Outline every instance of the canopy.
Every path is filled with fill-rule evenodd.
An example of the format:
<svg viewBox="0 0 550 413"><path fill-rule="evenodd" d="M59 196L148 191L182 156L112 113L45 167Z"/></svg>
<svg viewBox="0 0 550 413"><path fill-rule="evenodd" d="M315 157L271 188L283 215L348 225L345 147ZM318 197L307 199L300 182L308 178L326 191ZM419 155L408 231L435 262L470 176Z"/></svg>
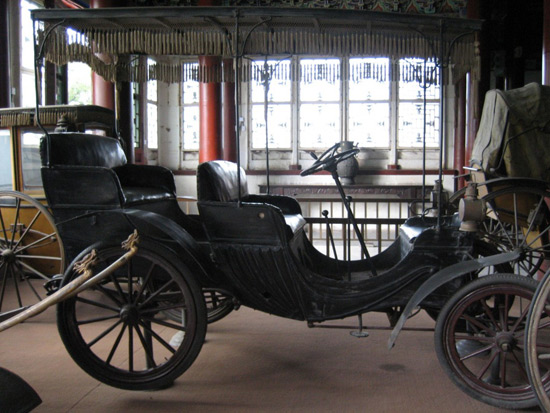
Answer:
<svg viewBox="0 0 550 413"><path fill-rule="evenodd" d="M48 61L61 65L74 61L86 62L94 71L110 81L143 81L155 79L167 82L180 82L190 75L197 76L199 81L215 81L232 80L234 67L230 65L209 68L198 72L182 70L184 61L183 57L209 55L231 58L249 56L282 56L295 55L419 57L427 59L444 58L444 65L451 62L454 75L459 76L469 71L477 75L479 66L478 49L474 33L481 28L481 21L437 16L404 14L362 10L326 9L301 9L258 7L163 7L137 8L108 8L77 10L53 9L38 9L31 12L33 20L38 23L38 43ZM248 60L240 59L240 79L247 80ZM155 64L138 57L144 55L156 57Z"/></svg>
<svg viewBox="0 0 550 413"><path fill-rule="evenodd" d="M531 83L523 87L507 91L491 90L486 95L479 128L472 153L472 163L479 165L486 171L491 172L496 170L497 173L513 177L528 177L540 179L550 182L550 124L550 86L545 86L535 83Z"/></svg>

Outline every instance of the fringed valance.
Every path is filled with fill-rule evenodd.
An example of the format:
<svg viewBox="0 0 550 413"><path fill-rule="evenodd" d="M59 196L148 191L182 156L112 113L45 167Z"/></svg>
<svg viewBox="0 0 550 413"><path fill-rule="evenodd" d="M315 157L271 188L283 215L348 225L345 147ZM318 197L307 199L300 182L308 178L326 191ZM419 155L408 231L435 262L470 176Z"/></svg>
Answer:
<svg viewBox="0 0 550 413"><path fill-rule="evenodd" d="M34 109L24 110L19 109L15 110L11 109L9 110L0 110L0 127L29 126L37 126L35 119ZM55 110L40 110L40 120L43 125L56 125L57 122L60 116L65 114ZM71 122L75 123L75 119L71 116L67 116Z"/></svg>
<svg viewBox="0 0 550 413"><path fill-rule="evenodd" d="M439 58L441 48L445 51L444 58L449 60L454 75L459 76L469 71L476 73L478 66L478 52L474 32L476 25L467 20L434 18L361 11L339 10L325 10L247 9L212 7L208 8L114 9L98 9L56 14L49 18L48 10L35 11L32 17L45 23L38 29L38 39L48 61L61 65L74 61L86 62L97 73L109 81L134 81L159 80L171 83L197 77L203 82L230 80L233 76L232 65L222 65L188 71L184 69L184 59L159 60L153 65L131 56L219 56L226 59L238 56L287 56L292 55L338 57L346 56L413 57L428 59ZM247 60L243 59L239 69L240 79L245 81L252 77ZM379 68L366 65L376 72Z"/></svg>
<svg viewBox="0 0 550 413"><path fill-rule="evenodd" d="M31 121L32 117L30 113L15 113L0 113L0 127L9 127L23 125L31 125Z"/></svg>
<svg viewBox="0 0 550 413"><path fill-rule="evenodd" d="M92 122L114 129L115 123L114 112L106 108L93 105L52 105L39 107L40 119L41 124L46 125L56 125L60 117L64 116L68 121L77 125L81 123ZM37 126L35 112L35 108L28 108L6 108L0 109L0 127L29 126Z"/></svg>

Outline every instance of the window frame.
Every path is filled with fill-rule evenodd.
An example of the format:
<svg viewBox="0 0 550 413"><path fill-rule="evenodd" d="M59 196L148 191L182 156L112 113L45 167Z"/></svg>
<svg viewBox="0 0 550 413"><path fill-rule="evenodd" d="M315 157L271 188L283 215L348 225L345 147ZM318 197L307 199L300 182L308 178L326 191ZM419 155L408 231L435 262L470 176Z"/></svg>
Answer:
<svg viewBox="0 0 550 413"><path fill-rule="evenodd" d="M399 144L399 89L400 75L394 71L399 67L399 61L404 57L388 57L389 61L389 142L387 147L371 147L359 146L364 154L364 165L370 169L399 168L406 165L410 166L410 161L422 148L414 146L404 146ZM293 78L291 85L292 138L291 136L292 149L284 149L270 148L270 165L276 168L287 169L294 164L307 164L311 159L308 153L311 151L320 152L327 148L311 148L301 146L299 132L300 127L299 104L299 80ZM348 140L349 132L349 114L348 71L350 58L363 57L367 58L372 56L350 56L341 59L340 96L339 108L340 116L340 141ZM247 166L251 169L265 169L265 149L252 148L252 128L248 127L245 136L248 142L247 146L249 161ZM250 126L252 106L249 87L244 82L242 86L247 92L242 95L247 97L247 102L240 104L246 109L245 118ZM296 67L301 59L310 59L315 58L326 59L331 57L319 56L294 56L290 58L293 72L296 73ZM427 159L432 161L439 156L439 145L426 147ZM444 104L439 97L435 99L427 99L428 103ZM436 130L435 134L439 137L440 131ZM439 121L439 128L443 127ZM442 86L445 92L446 88ZM275 159L274 163L271 158Z"/></svg>

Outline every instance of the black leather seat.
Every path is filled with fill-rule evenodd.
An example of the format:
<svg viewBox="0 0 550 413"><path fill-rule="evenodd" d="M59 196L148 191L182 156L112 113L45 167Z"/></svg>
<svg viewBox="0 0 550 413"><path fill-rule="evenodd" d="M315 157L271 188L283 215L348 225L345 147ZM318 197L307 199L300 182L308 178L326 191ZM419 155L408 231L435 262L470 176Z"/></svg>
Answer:
<svg viewBox="0 0 550 413"><path fill-rule="evenodd" d="M42 173L45 191L50 208L69 208L77 206L89 209L106 209L131 207L161 212L165 209L161 204L167 201L177 206L173 173L165 167L128 164L123 150L118 140L110 137L73 132L52 133L42 138L40 150L43 168Z"/></svg>
<svg viewBox="0 0 550 413"><path fill-rule="evenodd" d="M294 199L287 196L260 194L249 194L246 175L242 168L238 169L236 164L232 162L218 160L216 161L211 161L200 164L197 171L197 191L199 203L210 202L222 202L226 203L230 202L235 203L239 198L239 190L241 201L246 204L254 204L263 205L277 209L278 213L282 214L287 230L287 235L291 237L303 228L306 222L302 214L300 204Z"/></svg>

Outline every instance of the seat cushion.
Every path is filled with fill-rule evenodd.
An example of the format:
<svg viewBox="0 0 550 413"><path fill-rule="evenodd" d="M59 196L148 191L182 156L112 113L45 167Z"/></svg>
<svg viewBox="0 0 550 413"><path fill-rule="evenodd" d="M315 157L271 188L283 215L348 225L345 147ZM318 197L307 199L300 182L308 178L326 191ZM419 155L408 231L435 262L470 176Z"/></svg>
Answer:
<svg viewBox="0 0 550 413"><path fill-rule="evenodd" d="M305 218L300 214L285 214L284 216L285 222L287 226L293 235L295 234L305 226L306 222Z"/></svg>
<svg viewBox="0 0 550 413"><path fill-rule="evenodd" d="M248 191L246 175L242 168L239 169L235 163L226 161L216 160L218 161L211 161L200 164L197 171L197 192L199 201L206 201L227 202L236 201L240 196L244 198L248 195Z"/></svg>
<svg viewBox="0 0 550 413"><path fill-rule="evenodd" d="M125 199L124 205L128 206L151 202L167 200L168 199L176 199L173 193L164 190L160 188L144 187L123 187L122 189Z"/></svg>
<svg viewBox="0 0 550 413"><path fill-rule="evenodd" d="M117 139L102 136L73 132L66 132L62 133L51 133L41 139L40 149L42 165L60 165L91 166L112 168L126 164L127 160L120 143Z"/></svg>

